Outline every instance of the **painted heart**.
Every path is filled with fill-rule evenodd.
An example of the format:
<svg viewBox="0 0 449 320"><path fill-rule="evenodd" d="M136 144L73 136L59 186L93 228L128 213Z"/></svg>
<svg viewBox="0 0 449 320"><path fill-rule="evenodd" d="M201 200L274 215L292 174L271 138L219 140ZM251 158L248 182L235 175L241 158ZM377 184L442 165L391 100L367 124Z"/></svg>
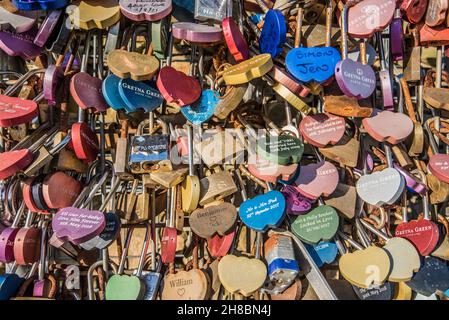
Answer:
<svg viewBox="0 0 449 320"><path fill-rule="evenodd" d="M38 116L39 111L37 103L31 100L26 100L14 97L0 95L0 127L7 127L16 126L22 124L27 123L31 121Z"/></svg>
<svg viewBox="0 0 449 320"><path fill-rule="evenodd" d="M68 5L69 4L69 0L38 0L40 1L32 0L12 0L12 2L17 9L21 10L25 10L29 11L34 10L32 11L39 10L52 10L62 8Z"/></svg>
<svg viewBox="0 0 449 320"><path fill-rule="evenodd" d="M429 160L428 167L431 173L440 180L444 182L449 183L449 155L445 154L436 154L431 156Z"/></svg>
<svg viewBox="0 0 449 320"><path fill-rule="evenodd" d="M259 39L259 45L261 53L265 53L270 54L273 58L282 53L283 49L282 47L286 40L286 32L287 32L285 19L281 11L277 10L268 10L266 14L265 13L264 23Z"/></svg>
<svg viewBox="0 0 449 320"><path fill-rule="evenodd" d="M175 274L170 273L165 276L162 292L162 300L202 300L206 299L208 291L208 280L204 272L198 269L193 269L189 271L180 271Z"/></svg>
<svg viewBox="0 0 449 320"><path fill-rule="evenodd" d="M260 54L249 59L241 62L226 69L223 73L223 79L227 85L234 85L243 84L248 82L254 79L261 77L270 71L273 67L273 62L270 54Z"/></svg>
<svg viewBox="0 0 449 320"><path fill-rule="evenodd" d="M225 255L220 261L218 265L218 274L220 281L226 290L231 293L240 293L247 297L249 296L261 287L264 283L267 276L267 269L264 263L258 259L252 259L245 257L239 257L232 255Z"/></svg>
<svg viewBox="0 0 449 320"><path fill-rule="evenodd" d="M172 10L172 0L120 0L119 3L121 10L122 14L128 18L135 21L157 21L162 19L169 14Z"/></svg>
<svg viewBox="0 0 449 320"><path fill-rule="evenodd" d="M121 97L126 106L126 110L134 110L143 109L147 112L151 112L161 105L163 101L163 98L159 91L151 86L145 82L140 81L136 81L129 79L121 79L119 82L118 90Z"/></svg>
<svg viewBox="0 0 449 320"><path fill-rule="evenodd" d="M304 146L301 140L295 137L289 135L285 135L275 136L266 135L259 138L257 142L258 151L258 155L271 162L276 163L282 165L287 165L297 163L299 162L302 156L304 150Z"/></svg>
<svg viewBox="0 0 449 320"><path fill-rule="evenodd" d="M406 114L387 111L383 111L370 118L364 118L362 121L364 127L371 137L380 142L386 141L392 144L397 144L403 141L410 136L414 129L414 125L411 119Z"/></svg>
<svg viewBox="0 0 449 320"><path fill-rule="evenodd" d="M228 49L233 56L236 62L240 62L249 58L249 52L248 45L245 38L241 32L238 26L235 22L232 17L226 17L222 22L222 27L225 39Z"/></svg>
<svg viewBox="0 0 449 320"><path fill-rule="evenodd" d="M235 231L233 231L228 234L223 236L220 236L217 234L207 240L208 249L211 255L216 258L225 256L229 251L232 245L235 235Z"/></svg>
<svg viewBox="0 0 449 320"><path fill-rule="evenodd" d="M341 256L339 260L339 269L343 277L352 284L364 288L368 288L373 285L382 285L386 280L390 270L390 259L386 251L378 247L371 246L363 250L358 250L352 253L347 253Z"/></svg>
<svg viewBox="0 0 449 320"><path fill-rule="evenodd" d="M107 57L108 66L115 75L121 78L131 78L136 81L151 80L159 68L159 62L157 58L151 55L137 53L119 49L117 49L110 52Z"/></svg>
<svg viewBox="0 0 449 320"><path fill-rule="evenodd" d="M220 100L218 92L210 89L202 90L202 94L200 99L194 103L190 105L181 108L181 112L188 121L195 125L198 125L208 120L213 116L216 106Z"/></svg>
<svg viewBox="0 0 449 320"><path fill-rule="evenodd" d="M216 234L223 235L229 231L234 225L237 218L237 210L233 204L225 202L218 205L209 206L205 208L196 210L191 213L189 217L189 224L193 232L203 238L209 238Z"/></svg>
<svg viewBox="0 0 449 320"><path fill-rule="evenodd" d="M281 191L284 196L286 200L286 210L287 214L292 215L298 215L303 214L309 211L312 207L314 200L308 198L303 196L297 191L295 187L290 185L285 185Z"/></svg>
<svg viewBox="0 0 449 320"><path fill-rule="evenodd" d="M72 96L81 109L87 109L92 108L99 112L104 112L109 107L104 98L102 92L102 81L99 79L88 74L84 72L79 72L71 78L70 83L70 91Z"/></svg>
<svg viewBox="0 0 449 320"><path fill-rule="evenodd" d="M328 196L334 192L338 184L339 179L338 170L332 163L325 161L322 162L309 164L301 167L301 172L298 178L295 182L296 189L303 195L312 199L316 199L323 195Z"/></svg>
<svg viewBox="0 0 449 320"><path fill-rule="evenodd" d="M120 94L118 90L121 78L118 77L113 74L108 75L103 81L102 86L102 90L103 96L108 105L114 110L118 111L119 110L124 109L128 112L135 111L132 109L128 109Z"/></svg>
<svg viewBox="0 0 449 320"><path fill-rule="evenodd" d="M183 73L171 67L166 66L160 70L157 82L157 86L162 95L167 102L176 104L180 107L192 104L193 103L200 98L202 91L198 80Z"/></svg>
<svg viewBox="0 0 449 320"><path fill-rule="evenodd" d="M285 209L285 199L281 192L277 191L270 191L264 194L260 195L244 202L240 205L239 212L240 217L244 224L250 228L257 231L264 232L271 227L276 227L280 224L284 217Z"/></svg>
<svg viewBox="0 0 449 320"><path fill-rule="evenodd" d="M217 42L223 40L223 36L222 29L218 27L205 25L189 22L176 22L172 24L172 30L173 36L177 39L181 39L194 42L206 43L211 42Z"/></svg>
<svg viewBox="0 0 449 320"><path fill-rule="evenodd" d="M34 158L32 153L26 149L20 149L22 150L17 150L5 152L0 153L0 179L4 180L12 176L18 172L26 168L30 164L31 164Z"/></svg>
<svg viewBox="0 0 449 320"><path fill-rule="evenodd" d="M42 48L34 44L34 40L39 30L35 26L25 32L19 33L7 30L0 31L0 48L10 56L19 56L26 60L30 60L35 58L39 56L42 50Z"/></svg>
<svg viewBox="0 0 449 320"><path fill-rule="evenodd" d="M69 241L76 245L89 240L101 233L105 226L105 215L100 211L93 211L71 207L60 209L53 218L52 223L52 229L57 237L64 241Z"/></svg>
<svg viewBox="0 0 449 320"><path fill-rule="evenodd" d="M376 86L376 76L371 66L362 64L358 62L348 59L337 62L335 69L335 78L340 88L345 95L359 99L367 98L372 94Z"/></svg>
<svg viewBox="0 0 449 320"><path fill-rule="evenodd" d="M398 225L395 232L396 237L404 238L410 241L414 245L421 255L426 256L430 254L435 248L437 244L439 239L439 235L438 226L434 222L424 219L419 220L413 220L408 222L404 222Z"/></svg>
<svg viewBox="0 0 449 320"><path fill-rule="evenodd" d="M77 0L70 5L67 9L72 24L84 30L89 30L97 28L100 29L105 29L113 25L120 20L120 8L118 2L115 0L103 0L100 2L93 0Z"/></svg>
<svg viewBox="0 0 449 320"><path fill-rule="evenodd" d="M406 282L406 285L410 287L414 291L427 297L431 296L439 290L440 291L444 292L449 289L449 270L446 261L433 257L426 257L423 264L418 272L414 276L410 281Z"/></svg>
<svg viewBox="0 0 449 320"><path fill-rule="evenodd" d="M302 120L299 128L301 133L305 140L311 144L316 147L322 148L328 145L334 145L338 143L344 135L345 131L345 127L346 123L344 118L328 114L321 113L319 114L306 116Z"/></svg>
<svg viewBox="0 0 449 320"><path fill-rule="evenodd" d="M375 32L384 30L390 23L393 17L396 7L396 0L364 0L349 8L348 13L348 33L351 37L360 38L370 38Z"/></svg>
<svg viewBox="0 0 449 320"><path fill-rule="evenodd" d="M320 205L307 214L298 216L292 224L292 230L303 242L314 244L322 240L327 241L333 238L339 227L339 215L333 207L325 205Z"/></svg>
<svg viewBox="0 0 449 320"><path fill-rule="evenodd" d="M341 59L340 53L333 47L313 47L309 48L302 47L298 48L295 48L289 51L285 59L286 68L294 77L300 81L307 82L315 81L321 83L331 78L334 74L336 65Z"/></svg>
<svg viewBox="0 0 449 320"><path fill-rule="evenodd" d="M419 270L421 265L420 256L415 248L411 242L403 238L399 237L395 237L387 241L387 244L382 248L389 253L392 259L392 269L389 275L389 281L399 282L408 281L413 277L413 274Z"/></svg>
<svg viewBox="0 0 449 320"><path fill-rule="evenodd" d="M385 204L392 204L400 197L405 186L405 181L401 174L395 168L385 168L387 169L363 176L357 181L356 186L357 193L362 200L374 206L381 206Z"/></svg>
<svg viewBox="0 0 449 320"><path fill-rule="evenodd" d="M28 14L14 13L10 12L4 8L0 6L0 29L4 30L6 29L13 30L18 33L22 33L27 31L32 28L35 22L35 15L33 18L33 14Z"/></svg>
<svg viewBox="0 0 449 320"><path fill-rule="evenodd" d="M318 267L322 267L325 264L331 264L335 259L338 253L338 249L335 243L326 241L322 241L318 243L313 245L305 243L305 245L309 253Z"/></svg>
<svg viewBox="0 0 449 320"><path fill-rule="evenodd" d="M144 290L144 286L140 279L136 276L120 275L116 274L111 277L108 281L106 287L106 300L138 300L142 297Z"/></svg>

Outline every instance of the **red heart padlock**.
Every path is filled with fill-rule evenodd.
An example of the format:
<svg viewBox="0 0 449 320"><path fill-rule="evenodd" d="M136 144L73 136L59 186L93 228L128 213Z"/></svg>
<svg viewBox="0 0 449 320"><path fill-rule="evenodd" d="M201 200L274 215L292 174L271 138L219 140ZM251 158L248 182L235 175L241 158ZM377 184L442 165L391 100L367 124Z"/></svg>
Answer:
<svg viewBox="0 0 449 320"><path fill-rule="evenodd" d="M8 127L15 126L29 122L33 119L38 116L38 104L34 101L21 99L19 98L0 95L0 127Z"/></svg>
<svg viewBox="0 0 449 320"><path fill-rule="evenodd" d="M93 162L97 158L99 150L99 144L97 136L95 134L86 123L74 123L72 126L71 136L72 138L71 142L71 146L76 155L79 159L84 160L88 163Z"/></svg>
<svg viewBox="0 0 449 320"><path fill-rule="evenodd" d="M32 163L34 157L32 153L27 149L22 149L0 153L0 179L3 180L8 178L12 176L21 170L25 169L28 165Z"/></svg>
<svg viewBox="0 0 449 320"><path fill-rule="evenodd" d="M183 73L171 67L167 66L160 70L157 82L157 86L160 92L168 103L173 103L180 107L192 104L201 97L201 87L197 79L186 75Z"/></svg>

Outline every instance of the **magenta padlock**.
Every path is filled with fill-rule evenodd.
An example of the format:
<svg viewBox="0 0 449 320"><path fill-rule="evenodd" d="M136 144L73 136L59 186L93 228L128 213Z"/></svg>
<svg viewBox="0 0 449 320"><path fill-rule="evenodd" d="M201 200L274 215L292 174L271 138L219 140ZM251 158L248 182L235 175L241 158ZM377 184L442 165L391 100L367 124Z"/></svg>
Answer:
<svg viewBox="0 0 449 320"><path fill-rule="evenodd" d="M286 210L287 214L292 215L301 215L306 213L310 211L315 200L307 198L302 195L292 186L286 184L281 191L285 198L286 202Z"/></svg>
<svg viewBox="0 0 449 320"><path fill-rule="evenodd" d="M403 21L400 15L400 11L398 10L397 9L395 18L392 21L390 25L390 47L393 60L394 61L398 61L403 60L403 30L402 25Z"/></svg>
<svg viewBox="0 0 449 320"><path fill-rule="evenodd" d="M425 184L423 183L418 179L412 175L407 171L400 166L394 162L393 166L404 178L405 180L407 189L410 191L421 194L425 194L427 192L427 188Z"/></svg>

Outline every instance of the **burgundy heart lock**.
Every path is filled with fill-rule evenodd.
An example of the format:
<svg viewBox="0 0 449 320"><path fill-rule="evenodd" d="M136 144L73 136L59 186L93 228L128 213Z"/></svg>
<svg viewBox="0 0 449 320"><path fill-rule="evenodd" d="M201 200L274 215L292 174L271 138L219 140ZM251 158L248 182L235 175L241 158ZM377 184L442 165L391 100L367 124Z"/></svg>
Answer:
<svg viewBox="0 0 449 320"><path fill-rule="evenodd" d="M105 100L102 91L102 81L99 79L88 74L84 72L80 72L73 76L70 82L70 90L71 94L76 102L80 108L84 109L93 108L98 112L102 112L106 111L109 106Z"/></svg>
<svg viewBox="0 0 449 320"><path fill-rule="evenodd" d="M160 70L157 82L157 86L160 92L168 103L173 103L180 107L192 104L200 97L202 92L201 87L197 79L186 75L183 73L171 67L167 66Z"/></svg>

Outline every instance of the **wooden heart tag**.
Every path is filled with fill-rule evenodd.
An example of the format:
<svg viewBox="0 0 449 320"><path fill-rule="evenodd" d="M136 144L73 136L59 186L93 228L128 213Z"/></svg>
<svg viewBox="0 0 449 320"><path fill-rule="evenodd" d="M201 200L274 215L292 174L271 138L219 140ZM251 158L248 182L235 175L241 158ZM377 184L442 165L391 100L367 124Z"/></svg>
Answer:
<svg viewBox="0 0 449 320"><path fill-rule="evenodd" d="M226 290L231 293L240 293L247 297L249 296L257 290L264 284L267 274L267 269L264 263L258 259L252 259L244 257L239 257L232 255L225 255L220 261L218 267L218 274L220 281Z"/></svg>
<svg viewBox="0 0 449 320"><path fill-rule="evenodd" d="M314 146L322 148L329 144L334 145L338 143L344 135L345 131L345 125L346 123L344 118L332 115L321 113L322 114L311 115L304 117L301 122L299 128L301 133L305 140Z"/></svg>
<svg viewBox="0 0 449 320"><path fill-rule="evenodd" d="M197 269L193 269L189 271L180 271L175 274L169 273L164 279L164 283L162 291L162 300L205 300L207 296L208 290L208 281L206 276L201 270Z"/></svg>
<svg viewBox="0 0 449 320"><path fill-rule="evenodd" d="M307 214L298 216L292 224L292 231L303 241L311 244L315 244L322 240L327 241L333 238L339 227L339 216L335 209L330 206L324 205L320 205Z"/></svg>
<svg viewBox="0 0 449 320"><path fill-rule="evenodd" d="M105 215L100 211L93 211L71 207L60 209L53 218L52 223L52 228L56 237L64 241L69 241L76 245L89 240L101 233L105 226Z"/></svg>
<svg viewBox="0 0 449 320"><path fill-rule="evenodd" d="M27 123L37 117L39 112L37 103L31 100L26 100L14 97L4 96L6 95L0 95L0 127L7 127L16 126L22 124Z"/></svg>
<svg viewBox="0 0 449 320"><path fill-rule="evenodd" d="M339 179L338 170L332 163L325 161L322 162L309 164L301 167L301 171L300 175L296 181L295 186L298 191L305 196L312 199L316 199L323 195L328 196L334 192L338 184Z"/></svg>
<svg viewBox="0 0 449 320"><path fill-rule="evenodd" d="M205 208L193 211L189 217L189 223L192 230L194 232L202 238L211 238L215 234L223 235L229 231L234 226L237 216L237 209L230 203L224 202L218 205L212 205Z"/></svg>
<svg viewBox="0 0 449 320"><path fill-rule="evenodd" d="M115 75L121 78L131 78L136 81L151 80L159 68L159 62L157 58L151 55L142 54L119 49L117 49L110 52L107 57L108 66Z"/></svg>

